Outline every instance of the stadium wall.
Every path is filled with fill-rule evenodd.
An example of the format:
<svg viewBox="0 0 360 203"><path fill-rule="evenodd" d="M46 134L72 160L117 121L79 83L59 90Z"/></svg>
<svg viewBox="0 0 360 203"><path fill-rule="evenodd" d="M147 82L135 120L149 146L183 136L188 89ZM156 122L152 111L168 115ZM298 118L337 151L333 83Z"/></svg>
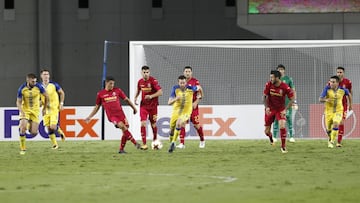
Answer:
<svg viewBox="0 0 360 203"><path fill-rule="evenodd" d="M269 35L275 38L262 36L237 26L237 20L245 20L240 16L226 15L225 0L217 0L213 1L201 0L163 1L162 18L153 18L153 10L151 6L151 1L137 0L89 0L88 16L78 8L78 1L70 0L53 1L39 0L15 0L14 20L5 20L5 10L0 8L0 87L7 87L4 94L0 94L0 107L11 107L15 105L16 90L25 80L25 75L30 72L38 73L40 68L46 66L51 68L53 79L62 85L67 94L66 105L75 106L94 105L96 91L101 87L101 73L104 40L118 41L123 43L119 48L114 47L109 54L114 56L109 67L109 73L115 76L118 85L128 93L129 84L128 73L128 42L136 40L221 40L234 39L240 40L267 39L332 39L333 33L328 24L326 30L313 36L314 27L323 27L319 24L303 25L300 30L279 29L281 33ZM356 23L358 16L349 14L345 20L348 24L337 21L336 27L344 27L342 39L351 39L358 38L360 31L359 27ZM270 30L264 25L258 25L266 30ZM0 5L4 5L4 0L0 0ZM238 5L237 9L247 9ZM238 14L245 11L238 10ZM301 37L297 33L302 33Z"/></svg>

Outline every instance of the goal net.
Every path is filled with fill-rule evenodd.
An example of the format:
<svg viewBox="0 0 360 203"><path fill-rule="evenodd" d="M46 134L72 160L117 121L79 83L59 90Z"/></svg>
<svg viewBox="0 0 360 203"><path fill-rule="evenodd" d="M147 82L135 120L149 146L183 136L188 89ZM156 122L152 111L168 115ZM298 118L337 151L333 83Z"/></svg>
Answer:
<svg viewBox="0 0 360 203"><path fill-rule="evenodd" d="M279 63L286 67L286 75L293 78L297 95L298 110L294 116L293 125L295 138L326 138L323 121L323 105L318 102L319 96L331 76L336 74L336 69L339 65L345 68L345 76L353 81L353 93L354 112L345 122L345 136L350 138L359 136L360 131L357 127L356 118L360 96L358 92L360 71L360 40L325 40L323 41L136 41L130 42L130 85L130 97L134 98L135 90L138 79L141 78L141 69L142 65L148 65L153 76L158 79L164 93L159 99L161 105L166 106L172 86L177 84L177 77L182 74L184 66L191 66L193 70L193 76L199 80L205 92L205 97L201 102L201 106L208 107L215 107L220 111L210 118L203 114L202 118L206 125L217 125L217 129L227 121L232 135L227 135L231 138L265 138L263 131L264 127L262 98L264 86L269 79L270 70L275 69ZM238 119L238 123L229 121L223 117L230 117ZM222 118L223 122L215 122L217 118ZM211 137L217 132L213 129ZM243 126L237 130L235 126ZM172 112L166 112L168 117Z"/></svg>

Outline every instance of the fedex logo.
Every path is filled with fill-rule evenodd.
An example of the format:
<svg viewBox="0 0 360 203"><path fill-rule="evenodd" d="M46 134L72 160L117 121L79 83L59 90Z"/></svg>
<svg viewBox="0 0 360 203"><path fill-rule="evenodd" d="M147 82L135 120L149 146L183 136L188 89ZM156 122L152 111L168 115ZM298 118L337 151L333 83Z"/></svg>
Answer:
<svg viewBox="0 0 360 203"><path fill-rule="evenodd" d="M76 109L72 108L70 109L65 109L61 111L60 116L60 126L61 128L64 132L67 137L83 137L87 136L94 137L99 137L99 135L95 132L99 132L100 131L95 131L95 125L98 123L99 119L91 119L88 123L83 119L70 119L69 117L72 115L76 115ZM68 125L69 126L74 126L77 122L80 126L80 132L77 133L73 130L67 130Z"/></svg>
<svg viewBox="0 0 360 203"><path fill-rule="evenodd" d="M100 135L96 132L100 132L100 123L98 118L93 118L88 124L83 118L86 117L82 115L83 109L81 108L69 108L62 110L59 117L60 119L60 126L63 131L68 138L94 138L99 139ZM18 136L18 128L19 122L18 118L19 112L17 109L4 109L4 139L12 139L15 135ZM49 138L42 120L39 125L39 133L38 135L42 138ZM25 136L30 139L37 137L32 135L30 133ZM81 117L81 119L75 118L77 117ZM85 112L88 113L88 111Z"/></svg>
<svg viewBox="0 0 360 203"><path fill-rule="evenodd" d="M200 107L199 112L199 119L200 123L203 127L204 136L236 136L232 125L233 125L237 118L235 117L228 116L224 118L213 114L214 107ZM170 117L162 117L158 119L157 124L158 130L158 134L163 137L168 137L170 129ZM192 123L190 123L190 127L186 133L186 135L197 136L197 132L194 127Z"/></svg>

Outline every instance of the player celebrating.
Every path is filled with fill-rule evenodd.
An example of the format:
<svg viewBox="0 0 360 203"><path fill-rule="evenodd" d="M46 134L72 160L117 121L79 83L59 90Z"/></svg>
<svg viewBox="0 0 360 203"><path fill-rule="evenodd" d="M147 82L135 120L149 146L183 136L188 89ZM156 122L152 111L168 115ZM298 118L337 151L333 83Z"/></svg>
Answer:
<svg viewBox="0 0 360 203"><path fill-rule="evenodd" d="M50 74L49 70L44 69L40 71L40 76L42 80L42 85L45 89L47 93L49 96L49 102L47 106L44 105L46 112L43 118L43 124L47 127L50 140L51 140L53 149L57 149L58 146L55 135L56 130L60 135L63 141L65 140L65 136L63 132L58 125L59 117L59 111L63 109L65 94L63 90L59 84L53 81L50 81ZM44 101L44 97L42 97L42 101Z"/></svg>
<svg viewBox="0 0 360 203"><path fill-rule="evenodd" d="M349 102L349 110L353 109L352 108L352 97L348 90L340 86L339 85L340 78L337 76L331 76L329 83L331 84L326 86L320 96L319 101L325 104L324 115L325 113L325 121L328 137L329 135L328 147L333 148L334 146L335 138L338 134L339 129L339 125L343 118L344 107L342 102L344 96Z"/></svg>
<svg viewBox="0 0 360 203"><path fill-rule="evenodd" d="M193 95L193 106L191 115L190 120L193 124L195 129L196 129L200 139L199 148L205 148L205 143L203 131L201 124L200 126L199 117L199 110L198 105L200 101L203 97L203 92L201 87L200 90L195 92ZM183 71L184 71L184 76L186 77L187 85L190 86L200 86L200 82L195 78L192 75L192 67L188 66L186 66ZM181 127L180 138L180 144L176 147L181 149L185 148L184 141L185 143L185 127Z"/></svg>
<svg viewBox="0 0 360 203"><path fill-rule="evenodd" d="M269 138L271 145L275 145L274 144L271 132L271 126L275 119L278 120L280 128L281 146L281 153L287 153L286 144L286 110L290 108L294 101L294 94L291 88L285 83L280 80L281 74L278 70L272 70L270 73L270 81L265 84L264 94L263 97L263 101L265 108L265 133ZM285 99L286 95L290 100L287 106L285 106Z"/></svg>
<svg viewBox="0 0 360 203"><path fill-rule="evenodd" d="M344 128L344 120L346 119L347 115L348 103L346 97L344 97L342 101L343 105L343 118L339 125L338 137L336 146L339 147L343 146L342 145L342 140L344 133L345 129ZM345 78L345 68L341 67L336 68L337 76L338 76L340 80L339 82L339 86L347 89L351 95L351 97L353 93L352 88L352 81L347 78ZM349 110L353 108L349 106Z"/></svg>
<svg viewBox="0 0 360 203"><path fill-rule="evenodd" d="M180 129L183 128L190 117L192 111L193 103L193 96L194 92L201 90L201 86L191 86L187 85L186 78L184 75L178 76L178 85L176 85L172 88L169 100L168 99L168 104L173 106L172 114L170 121L170 129L172 137L171 144L169 149L169 153L173 152L175 148L175 143L180 133Z"/></svg>
<svg viewBox="0 0 360 203"><path fill-rule="evenodd" d="M158 97L162 95L162 90L158 82L154 77L150 76L150 68L147 66L142 66L142 78L138 82L137 87L137 91L135 95L134 102L137 106L137 99L141 91L142 96L141 97L140 108L141 130L141 135L143 144L140 149L147 151L148 147L146 144L146 123L147 119L149 119L153 133L153 141L157 140L157 128L156 123L157 119L157 115Z"/></svg>
<svg viewBox="0 0 360 203"><path fill-rule="evenodd" d="M37 78L35 74L31 73L26 76L26 82L19 87L17 94L17 99L16 104L19 111L19 117L20 147L20 154L24 155L26 152L26 131L29 125L29 130L32 136L36 136L38 132L39 121L40 107L40 98L42 94L45 97L44 102L44 106L48 106L49 97L45 90L41 85L41 84L37 82ZM43 108L41 113L45 114L45 108Z"/></svg>
<svg viewBox="0 0 360 203"><path fill-rule="evenodd" d="M115 80L112 76L107 76L105 82L105 88L97 93L96 104L93 110L90 114L85 120L89 122L92 117L97 113L101 105L104 107L108 120L113 123L116 127L121 129L123 133L120 146L119 153L126 153L126 151L124 150L127 140L130 140L136 147L138 149L140 148L140 144L137 143L130 132L128 130L129 125L123 110L120 102L120 98L129 104L133 110L133 113L136 114L137 110L135 106L131 101L120 88L115 87Z"/></svg>
<svg viewBox="0 0 360 203"><path fill-rule="evenodd" d="M277 69L281 74L281 81L287 84L293 90L294 94L295 100L291 109L290 107L286 112L286 125L288 130L288 134L290 138L289 141L290 142L295 142L293 128L293 122L295 115L297 107L296 100L296 95L295 86L292 78L286 75L285 72L285 66L281 64L280 63L277 67ZM273 130L273 139L275 143L278 136L279 132L279 124L277 120L274 121ZM290 101L288 97L286 97L285 102L286 107L289 102Z"/></svg>

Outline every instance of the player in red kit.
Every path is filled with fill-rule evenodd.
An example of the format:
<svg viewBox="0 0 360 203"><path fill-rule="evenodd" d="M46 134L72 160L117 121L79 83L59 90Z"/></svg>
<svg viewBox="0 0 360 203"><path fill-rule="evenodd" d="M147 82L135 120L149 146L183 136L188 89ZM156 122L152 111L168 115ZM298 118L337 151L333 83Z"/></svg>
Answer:
<svg viewBox="0 0 360 203"><path fill-rule="evenodd" d="M274 144L271 132L271 126L275 119L279 122L281 142L281 153L287 153L286 144L286 134L287 136L286 127L286 110L292 107L292 105L295 99L294 97L294 93L290 87L285 83L280 80L281 74L278 70L272 70L270 73L270 81L265 84L264 94L263 97L263 101L265 108L265 133L269 138L271 145L275 145ZM285 106L285 101L286 95L290 100L287 106Z"/></svg>
<svg viewBox="0 0 360 203"><path fill-rule="evenodd" d="M346 119L348 106L349 105L350 108L351 104L348 104L346 97L345 98L344 96L342 101L344 109L343 114L343 119L340 124L339 127L338 137L338 141L336 145L337 147L341 147L343 145L341 144L344 133L344 120ZM342 67L338 67L336 70L337 74L340 80L339 85L339 87L347 88L350 93L352 96L352 83L349 79L344 77L345 71L346 70ZM352 106L351 108L348 109L352 109Z"/></svg>
<svg viewBox="0 0 360 203"><path fill-rule="evenodd" d="M190 119L191 123L193 123L194 127L196 130L198 134L200 139L199 148L205 148L205 143L203 130L201 124L200 126L199 117L199 110L198 105L200 101L203 97L203 92L201 88L200 90L200 91L195 92L193 95L193 108ZM188 66L186 66L183 71L184 76L186 77L187 85L190 86L194 87L199 86L201 87L200 84L199 80L198 80L192 76L192 67ZM180 144L176 147L179 148L185 148L184 141L185 143L185 128L181 128L180 137Z"/></svg>
<svg viewBox="0 0 360 203"><path fill-rule="evenodd" d="M137 105L137 99L141 92L140 112L141 126L141 135L143 144L140 149L147 150L148 146L146 144L146 136L147 138L146 129L146 124L147 119L149 119L153 133L153 141L157 140L157 125L156 127L157 117L158 97L162 95L162 91L161 87L158 82L154 77L150 76L150 68L147 66L142 66L142 78L138 82L137 87L137 91L133 102Z"/></svg>
<svg viewBox="0 0 360 203"><path fill-rule="evenodd" d="M130 132L128 130L129 125L123 110L120 102L120 98L129 104L133 110L133 113L136 114L137 110L135 106L131 101L120 88L114 87L115 81L113 77L107 76L105 82L105 88L97 93L96 104L93 110L90 114L85 120L89 122L92 117L97 113L101 105L102 105L105 110L108 120L116 126L114 127L120 128L123 133L120 146L119 153L126 153L124 150L127 140L129 140L139 149L141 145L137 143Z"/></svg>

